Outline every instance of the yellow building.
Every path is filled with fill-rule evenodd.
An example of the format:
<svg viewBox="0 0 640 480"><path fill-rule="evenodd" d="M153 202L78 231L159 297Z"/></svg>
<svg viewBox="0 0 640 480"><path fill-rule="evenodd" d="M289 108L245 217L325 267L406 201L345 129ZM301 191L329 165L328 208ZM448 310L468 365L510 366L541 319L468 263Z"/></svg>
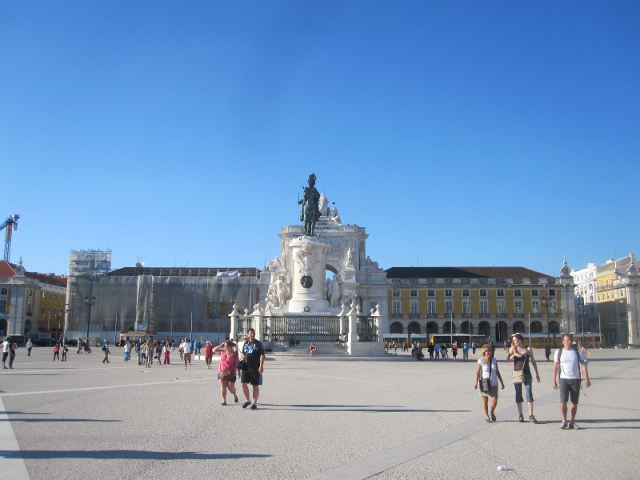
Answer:
<svg viewBox="0 0 640 480"><path fill-rule="evenodd" d="M501 342L508 339L512 333L519 332L524 333L558 335L563 329L562 294L563 286L558 278L521 267L394 267L385 271L390 285L388 295L390 333L430 337L435 334L444 335L457 333L483 336L487 340Z"/></svg>

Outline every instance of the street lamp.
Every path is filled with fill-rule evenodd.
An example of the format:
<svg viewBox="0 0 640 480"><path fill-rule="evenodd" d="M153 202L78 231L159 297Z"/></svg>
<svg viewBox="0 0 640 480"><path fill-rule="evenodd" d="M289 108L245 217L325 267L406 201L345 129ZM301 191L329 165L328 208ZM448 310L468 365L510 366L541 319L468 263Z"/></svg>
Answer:
<svg viewBox="0 0 640 480"><path fill-rule="evenodd" d="M85 302L88 306L88 312L87 333L87 345L89 345L90 326L91 318L91 311L92 307L95 303L96 297L94 296L88 297L90 296L85 296L84 299Z"/></svg>

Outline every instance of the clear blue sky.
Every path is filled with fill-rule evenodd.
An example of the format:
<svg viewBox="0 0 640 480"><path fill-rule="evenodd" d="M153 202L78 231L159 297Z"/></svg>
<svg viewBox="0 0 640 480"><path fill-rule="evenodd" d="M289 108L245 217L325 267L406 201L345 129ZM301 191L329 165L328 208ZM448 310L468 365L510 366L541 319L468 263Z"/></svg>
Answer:
<svg viewBox="0 0 640 480"><path fill-rule="evenodd" d="M638 189L640 153L640 3L636 1L515 2L510 1L188 1L45 1L7 0L0 2L0 162L3 179L1 218L17 212L23 216L12 243L12 261L23 257L27 270L66 273L70 249L112 248L114 268L142 262L149 266L261 266L279 253L278 229L298 222L297 196L311 171L318 175L318 186L341 211L343 222L365 226L369 235L368 254L382 266L522 266L557 275L564 255L574 268L639 251Z"/></svg>

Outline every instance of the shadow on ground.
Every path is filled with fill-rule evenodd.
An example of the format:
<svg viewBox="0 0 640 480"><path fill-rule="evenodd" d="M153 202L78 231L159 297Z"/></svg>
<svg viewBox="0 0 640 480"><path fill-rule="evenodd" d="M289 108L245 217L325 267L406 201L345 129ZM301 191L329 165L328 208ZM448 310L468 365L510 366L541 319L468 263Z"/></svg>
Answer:
<svg viewBox="0 0 640 480"><path fill-rule="evenodd" d="M267 458L273 456L265 454L224 454L189 452L162 452L130 450L91 450L87 451L67 450L22 450L18 451L10 450L0 450L0 458L34 460L43 460L69 458L76 459L107 460L181 460L228 460L252 458Z"/></svg>

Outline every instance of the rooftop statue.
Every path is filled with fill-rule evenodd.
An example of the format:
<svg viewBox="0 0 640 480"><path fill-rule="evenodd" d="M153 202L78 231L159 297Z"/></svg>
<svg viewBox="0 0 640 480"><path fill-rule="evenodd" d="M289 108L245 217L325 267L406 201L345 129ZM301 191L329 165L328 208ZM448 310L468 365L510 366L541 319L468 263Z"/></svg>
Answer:
<svg viewBox="0 0 640 480"><path fill-rule="evenodd" d="M320 194L315 187L316 177L312 172L308 179L308 186L303 188L303 198L298 200L298 202L301 206L300 219L304 224L304 228L306 236L312 236L314 233L316 223L320 216L319 204L320 198Z"/></svg>

